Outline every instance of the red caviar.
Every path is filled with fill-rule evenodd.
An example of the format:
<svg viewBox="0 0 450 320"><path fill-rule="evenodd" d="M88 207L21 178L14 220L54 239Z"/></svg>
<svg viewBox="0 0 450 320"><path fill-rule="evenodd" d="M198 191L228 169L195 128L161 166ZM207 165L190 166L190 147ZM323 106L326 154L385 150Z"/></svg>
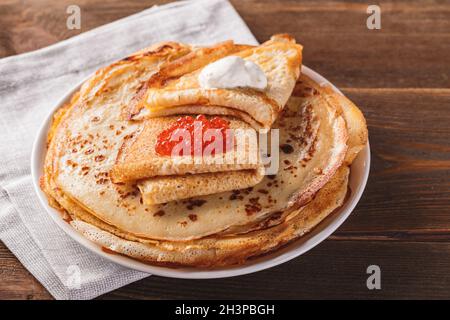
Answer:
<svg viewBox="0 0 450 320"><path fill-rule="evenodd" d="M168 156L172 155L173 149L182 142L187 149L180 149L181 153L176 152L176 155L202 155L205 148L210 144L215 142L215 135L221 135L222 139L222 146L216 150L224 153L229 149L229 142L233 141L228 136L230 131L226 132L229 127L229 121L219 117L215 117L208 119L203 115L199 115L194 118L190 116L184 116L179 118L171 126L160 133L157 138L157 142L155 148L156 152L161 155ZM189 141L185 141L183 133L188 134L190 138ZM205 135L206 131L211 129L220 131L209 131L211 136ZM216 149L211 150L214 156ZM189 150L188 154L184 154L185 150Z"/></svg>

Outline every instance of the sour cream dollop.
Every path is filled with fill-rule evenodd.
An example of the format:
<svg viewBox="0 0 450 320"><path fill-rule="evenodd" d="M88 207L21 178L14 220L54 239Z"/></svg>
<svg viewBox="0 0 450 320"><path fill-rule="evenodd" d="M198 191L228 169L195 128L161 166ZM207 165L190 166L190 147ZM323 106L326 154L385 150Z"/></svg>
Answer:
<svg viewBox="0 0 450 320"><path fill-rule="evenodd" d="M255 63L236 56L229 56L218 60L206 66L200 73L198 77L199 83L202 88L210 89L213 88L222 88L226 89L242 87L243 88L251 88L263 91L267 86L267 79L262 69Z"/></svg>

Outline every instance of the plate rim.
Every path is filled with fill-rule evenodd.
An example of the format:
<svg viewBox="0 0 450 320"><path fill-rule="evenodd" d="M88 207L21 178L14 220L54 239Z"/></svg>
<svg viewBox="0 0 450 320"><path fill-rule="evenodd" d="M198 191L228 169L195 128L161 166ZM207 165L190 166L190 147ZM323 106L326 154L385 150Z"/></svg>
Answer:
<svg viewBox="0 0 450 320"><path fill-rule="evenodd" d="M242 265L208 269L189 267L176 268L156 266L118 254L111 254L103 251L101 246L84 237L62 218L61 213L49 205L46 196L39 186L39 182L43 167L45 157L47 133L51 123L54 112L67 102L71 97L91 75L77 84L55 103L41 124L33 143L30 162L33 186L40 203L56 224L71 238L90 251L110 261L125 267L153 275L172 278L189 279L209 279L233 277L252 273L271 268L298 257L312 249L326 239L340 227L353 211L362 196L369 177L371 156L369 141L357 156L351 167L358 161L363 163L363 171L356 189L334 216L333 220L321 230L317 231L317 227L321 225L323 221L304 236L291 242L281 249L276 250L261 257L257 257ZM320 84L329 84L337 93L343 93L325 78L310 68L302 65L302 72ZM298 242L303 239L302 243Z"/></svg>

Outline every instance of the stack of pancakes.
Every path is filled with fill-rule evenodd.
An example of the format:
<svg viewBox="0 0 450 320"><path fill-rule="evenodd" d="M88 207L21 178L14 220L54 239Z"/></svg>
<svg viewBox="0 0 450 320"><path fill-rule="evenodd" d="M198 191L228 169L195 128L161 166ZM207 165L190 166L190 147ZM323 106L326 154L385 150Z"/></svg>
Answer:
<svg viewBox="0 0 450 320"><path fill-rule="evenodd" d="M48 137L48 148L41 185L51 205L60 210L67 222L87 238L112 251L154 264L208 267L243 263L249 258L275 249L305 234L344 202L347 191L349 166L368 140L364 116L353 103L327 86L321 86L301 73L301 47L288 35L277 35L259 46L236 45L231 40L211 47L198 47L172 42L156 44L97 71L64 106L56 112ZM268 176L262 161L218 164L214 162L193 163L191 157L174 161L173 157L158 154L155 150L158 135L183 116L200 114L210 117L219 116L229 123L230 128L279 130L279 149L278 170ZM230 54L255 62L264 72L269 83L264 92L247 88L221 89L203 89L198 84L198 74L207 65ZM258 144L246 143L246 151L258 149Z"/></svg>

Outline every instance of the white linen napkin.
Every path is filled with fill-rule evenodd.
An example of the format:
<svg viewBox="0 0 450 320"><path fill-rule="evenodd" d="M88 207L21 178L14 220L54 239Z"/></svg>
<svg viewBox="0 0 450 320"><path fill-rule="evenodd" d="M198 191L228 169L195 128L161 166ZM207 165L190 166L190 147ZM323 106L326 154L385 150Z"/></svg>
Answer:
<svg viewBox="0 0 450 320"><path fill-rule="evenodd" d="M74 241L59 229L39 203L33 187L30 172L30 158L32 146L39 126L58 100L62 96L81 80L99 68L158 41L172 40L198 44L206 44L231 39L237 42L253 44L257 43L248 28L228 1L216 0L179 1L163 6L156 6L139 13L106 25L37 51L0 59L0 238L22 263L48 290L57 299L90 299L147 276L147 274L124 268L95 255Z"/></svg>

